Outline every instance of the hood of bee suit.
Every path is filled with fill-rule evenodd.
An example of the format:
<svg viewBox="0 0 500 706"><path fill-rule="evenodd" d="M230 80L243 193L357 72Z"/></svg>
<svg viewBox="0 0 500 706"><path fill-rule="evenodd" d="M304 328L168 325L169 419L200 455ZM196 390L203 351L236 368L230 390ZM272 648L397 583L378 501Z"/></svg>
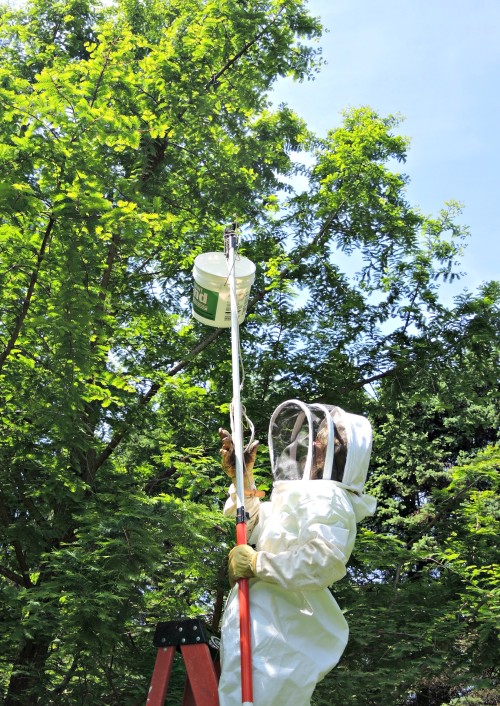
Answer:
<svg viewBox="0 0 500 706"><path fill-rule="evenodd" d="M374 514L377 502L375 498L362 492L366 481L372 447L372 429L370 423L365 417L349 413L338 407L330 407L331 413L338 423L344 426L347 438L347 452L345 468L341 482L333 481L333 482L351 492L350 499L355 511L358 521L364 517Z"/></svg>
<svg viewBox="0 0 500 706"><path fill-rule="evenodd" d="M288 400L277 407L271 418L268 437L272 468L275 481L326 482L349 491L349 499L354 507L357 521L375 512L376 500L362 491L366 480L372 445L372 433L371 426L367 419L359 415L348 413L338 406L315 404L306 404L298 400ZM339 434L347 448L344 471L341 477L336 469L334 455L334 436ZM324 455L320 458L317 454L314 441L321 438L325 448Z"/></svg>

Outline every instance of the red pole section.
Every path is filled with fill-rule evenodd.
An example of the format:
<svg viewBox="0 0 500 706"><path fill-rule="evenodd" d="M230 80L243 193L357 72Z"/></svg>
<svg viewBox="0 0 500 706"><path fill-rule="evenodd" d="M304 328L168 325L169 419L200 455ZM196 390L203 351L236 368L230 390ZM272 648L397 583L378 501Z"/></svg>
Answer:
<svg viewBox="0 0 500 706"><path fill-rule="evenodd" d="M250 608L249 583L248 579L239 579L238 584L238 591L240 618L240 636L241 658L242 704L253 704L252 660L251 641ZM243 522L236 525L236 532L237 544L247 544L246 529L246 523Z"/></svg>

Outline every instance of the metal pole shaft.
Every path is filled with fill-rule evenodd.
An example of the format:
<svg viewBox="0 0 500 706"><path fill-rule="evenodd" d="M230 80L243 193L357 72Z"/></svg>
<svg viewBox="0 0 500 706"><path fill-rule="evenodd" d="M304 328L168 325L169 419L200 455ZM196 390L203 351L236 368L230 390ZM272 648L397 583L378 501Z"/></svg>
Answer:
<svg viewBox="0 0 500 706"><path fill-rule="evenodd" d="M244 467L243 444L242 412L240 390L240 348L236 283L235 260L236 233L229 234L228 261L231 313L231 338L232 360L233 396L233 427L232 432L235 454L237 512L236 523L236 539L238 544L247 544L246 527L246 520L244 504ZM239 579L238 585L240 624L241 672L242 700L243 706L252 706L253 700L250 612L249 586L248 579Z"/></svg>

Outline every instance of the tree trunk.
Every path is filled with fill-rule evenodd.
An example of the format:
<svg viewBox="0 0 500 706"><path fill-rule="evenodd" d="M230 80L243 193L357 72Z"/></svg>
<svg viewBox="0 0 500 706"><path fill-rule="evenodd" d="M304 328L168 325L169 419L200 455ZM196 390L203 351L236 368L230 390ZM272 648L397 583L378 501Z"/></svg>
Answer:
<svg viewBox="0 0 500 706"><path fill-rule="evenodd" d="M14 663L4 706L36 706L39 702L39 698L41 691L41 686L44 680L44 669L48 654L50 642L47 638L31 638L26 641Z"/></svg>

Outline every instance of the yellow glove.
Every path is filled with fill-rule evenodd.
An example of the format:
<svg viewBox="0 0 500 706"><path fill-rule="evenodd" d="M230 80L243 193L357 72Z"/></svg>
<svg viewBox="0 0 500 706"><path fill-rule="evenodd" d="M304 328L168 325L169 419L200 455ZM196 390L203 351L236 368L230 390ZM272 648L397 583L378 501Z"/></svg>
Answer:
<svg viewBox="0 0 500 706"><path fill-rule="evenodd" d="M265 493L255 489L255 484L253 474L253 469L255 462L259 441L254 441L244 453L244 480L245 496L265 497ZM222 443L221 453L222 457L222 466L227 475L234 481L236 473L235 466L235 458L234 445L230 434L226 429L219 428L219 433Z"/></svg>
<svg viewBox="0 0 500 706"><path fill-rule="evenodd" d="M229 554L228 564L229 580L231 587L236 583L237 579L242 578L251 578L255 576L256 568L257 552L250 546L246 544L242 544L232 548Z"/></svg>

